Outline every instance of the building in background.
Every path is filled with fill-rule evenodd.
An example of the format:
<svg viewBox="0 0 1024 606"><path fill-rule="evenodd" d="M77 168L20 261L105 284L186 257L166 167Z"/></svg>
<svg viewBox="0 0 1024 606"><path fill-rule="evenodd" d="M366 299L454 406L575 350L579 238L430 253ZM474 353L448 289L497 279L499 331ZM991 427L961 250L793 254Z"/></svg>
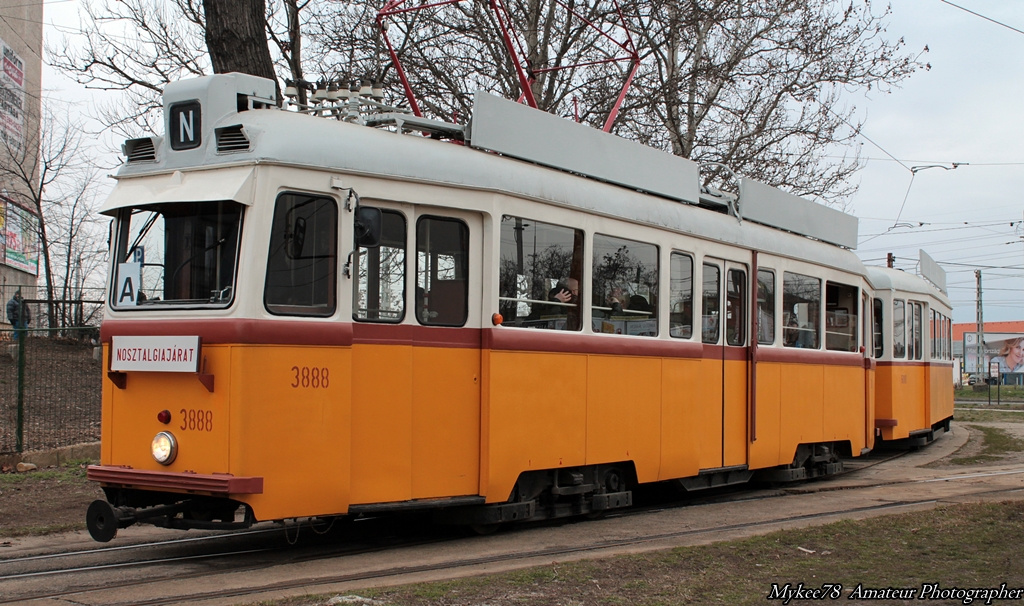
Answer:
<svg viewBox="0 0 1024 606"><path fill-rule="evenodd" d="M24 166L34 167L33 175L38 173L37 160L41 110L43 33L43 0L5 0L0 3L0 108L0 162L14 162L13 157ZM0 298L5 304L20 287L26 299L36 298L37 277L39 270L38 218L35 211L18 203L24 186L0 176ZM7 317L0 318L0 327L6 323Z"/></svg>

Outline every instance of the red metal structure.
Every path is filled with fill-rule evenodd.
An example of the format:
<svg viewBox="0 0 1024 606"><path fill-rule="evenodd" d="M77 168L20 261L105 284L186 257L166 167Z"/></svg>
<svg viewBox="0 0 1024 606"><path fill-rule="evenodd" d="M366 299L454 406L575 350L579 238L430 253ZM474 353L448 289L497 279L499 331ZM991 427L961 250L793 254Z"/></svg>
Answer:
<svg viewBox="0 0 1024 606"><path fill-rule="evenodd" d="M628 74L621 88L620 92L603 125L604 132L610 132L639 66L639 56L625 23L625 19L617 0L612 0L626 41L620 42L611 36L596 24L584 17L560 0L553 0L562 8L616 46L623 53L604 59L568 65L559 65L548 67L538 67L530 65L523 59L527 54L519 38L513 34L511 17L505 4L500 0L489 0L489 5L492 10L501 33L504 45L515 67L521 92L520 101L534 108L539 108L531 88L537 74L587 66L628 61L630 65ZM399 57L387 33L387 19L401 14L461 3L466 0L448 0L415 6L405 6L408 0L391 0L377 13L376 22L402 84L406 98L414 115L421 117L422 113Z"/></svg>

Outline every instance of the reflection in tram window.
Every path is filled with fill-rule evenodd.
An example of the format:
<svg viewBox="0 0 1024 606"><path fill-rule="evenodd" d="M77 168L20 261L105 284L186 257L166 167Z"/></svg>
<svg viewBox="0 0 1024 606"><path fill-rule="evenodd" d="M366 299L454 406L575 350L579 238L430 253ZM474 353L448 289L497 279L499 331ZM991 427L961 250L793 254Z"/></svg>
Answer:
<svg viewBox="0 0 1024 606"><path fill-rule="evenodd" d="M894 300L893 319L893 358L904 358L906 355L906 333L905 310L905 302L902 300Z"/></svg>
<svg viewBox="0 0 1024 606"><path fill-rule="evenodd" d="M334 313L336 292L337 205L333 199L296 194L284 194L278 198L272 228L265 286L264 301L266 309L273 314L317 316L329 316Z"/></svg>
<svg viewBox="0 0 1024 606"><path fill-rule="evenodd" d="M113 283L120 286L113 294L112 305L120 310L131 310L153 306L228 307L234 299L237 260L243 209L242 205L228 200L212 203L177 202L129 208L121 210L121 226L115 255L117 275Z"/></svg>
<svg viewBox="0 0 1024 606"><path fill-rule="evenodd" d="M406 271L406 222L404 216L396 211L382 210L382 228L379 246L371 248L358 247L355 254L356 284L354 291L353 318L357 320L379 322L401 322L404 316L405 306Z"/></svg>
<svg viewBox="0 0 1024 606"><path fill-rule="evenodd" d="M719 340L720 328L720 268L716 265L704 263L703 268L702 295L702 343L717 344Z"/></svg>
<svg viewBox="0 0 1024 606"><path fill-rule="evenodd" d="M884 317L883 312L884 308L882 300L875 298L873 301L873 332L874 358L881 358L884 354L883 325L883 321Z"/></svg>
<svg viewBox="0 0 1024 606"><path fill-rule="evenodd" d="M746 305L746 272L738 269L729 269L727 273L726 308L726 341L728 345L739 346L745 345L745 328L747 320Z"/></svg>
<svg viewBox="0 0 1024 606"><path fill-rule="evenodd" d="M687 339L691 338L693 330L693 259L688 255L673 252L671 256L670 271L670 305L669 328L671 337Z"/></svg>
<svg viewBox="0 0 1024 606"><path fill-rule="evenodd" d="M784 272L783 291L783 318L785 330L785 346L790 347L816 349L820 347L820 327L821 279L790 272Z"/></svg>
<svg viewBox="0 0 1024 606"><path fill-rule="evenodd" d="M577 331L581 329L580 286L582 282L583 260L583 231L523 218L506 215L502 217L499 284L499 307L504 326Z"/></svg>
<svg viewBox="0 0 1024 606"><path fill-rule="evenodd" d="M858 321L857 306L859 302L859 296L858 289L853 286L827 281L826 286L826 350L853 352L857 350L857 329Z"/></svg>
<svg viewBox="0 0 1024 606"><path fill-rule="evenodd" d="M645 336L658 336L657 309L658 249L655 245L603 235L594 235L592 287L592 312L593 330L597 332Z"/></svg>
<svg viewBox="0 0 1024 606"><path fill-rule="evenodd" d="M923 359L923 317L922 319L923 304L918 302L909 302L909 306L912 311L912 325L910 326L912 338L910 342L912 346L912 352L908 355L908 359L919 360Z"/></svg>
<svg viewBox="0 0 1024 606"><path fill-rule="evenodd" d="M757 297L758 313L757 317L758 343L763 344L773 344L775 340L775 275L773 271L764 269L758 269L758 288Z"/></svg>
<svg viewBox="0 0 1024 606"><path fill-rule="evenodd" d="M426 325L463 326L468 318L469 229L464 222L458 220L438 217L422 217L417 221L416 244L416 290L415 313L420 323Z"/></svg>

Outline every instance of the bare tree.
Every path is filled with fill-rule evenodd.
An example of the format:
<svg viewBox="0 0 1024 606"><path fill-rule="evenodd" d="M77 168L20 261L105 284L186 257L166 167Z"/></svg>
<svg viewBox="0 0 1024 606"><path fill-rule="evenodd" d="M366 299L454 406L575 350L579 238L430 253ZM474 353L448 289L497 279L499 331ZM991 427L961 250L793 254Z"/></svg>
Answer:
<svg viewBox="0 0 1024 606"><path fill-rule="evenodd" d="M157 92L170 80L209 72L212 65L270 76L259 27L266 29L281 76L296 81L306 79L384 83L387 103L404 104L401 86L380 33L383 24L425 113L446 120L464 120L471 110L471 93L479 88L515 99L522 93L517 70L505 47L502 26L507 25L523 69L530 76L529 89L541 109L601 127L633 66L621 60L625 45L639 53L641 69L613 128L616 133L707 165L704 183L719 185L733 173L747 175L799 194L839 203L856 189L850 178L861 166L854 142L860 127L854 107L844 104L844 92L889 89L926 65L885 34L886 10L876 14L869 0L846 5L836 0L623 0L621 4L572 0L509 0L507 13L494 10L497 0L468 0L451 4L420 2L424 10L396 11L378 23L385 0L284 1L268 6L263 26L256 24L264 0L173 0L168 6L147 0L105 0L109 5L99 12L87 6L91 20L85 22L88 43L78 55L67 50L56 64L89 85L126 90L138 111L106 116L110 124L155 125L150 112L158 103ZM136 33L123 38L102 27L113 24ZM208 62L206 51L236 63ZM232 14L208 13L214 4ZM845 156L837 161L828 156L837 151Z"/></svg>
<svg viewBox="0 0 1024 606"><path fill-rule="evenodd" d="M159 130L162 88L170 81L211 73L211 65L205 42L205 21L199 0L173 0L169 3L146 0L106 0L101 4L94 2L83 2L81 35L48 45L47 52L52 65L89 88L124 92L122 100L99 109L99 120L127 138Z"/></svg>
<svg viewBox="0 0 1024 606"><path fill-rule="evenodd" d="M90 165L85 149L83 132L67 116L58 117L44 111L40 133L19 143L0 137L0 182L13 184L7 195L20 206L30 210L38 220L37 234L42 260L40 269L44 278L46 299L51 303L48 315L51 327L57 327L61 314L52 303L59 298L67 298L69 285L78 277L73 274L78 260L84 256L89 263L98 253L99 233L90 217L95 210L92 206L96 169Z"/></svg>
<svg viewBox="0 0 1024 606"><path fill-rule="evenodd" d="M856 153L837 162L823 157L827 152L851 147L861 126L854 118L854 108L843 105L843 91L887 90L920 68L928 68L911 55L901 54L903 40L889 41L884 37L887 11L875 15L869 2L845 5L831 0L760 0L738 3L732 0L652 0L632 4L632 16L643 50L643 69L628 103L628 119L620 123L620 133L702 163L719 163L705 174L708 181L724 178L721 165L800 195L837 200L855 191L849 179L860 166Z"/></svg>

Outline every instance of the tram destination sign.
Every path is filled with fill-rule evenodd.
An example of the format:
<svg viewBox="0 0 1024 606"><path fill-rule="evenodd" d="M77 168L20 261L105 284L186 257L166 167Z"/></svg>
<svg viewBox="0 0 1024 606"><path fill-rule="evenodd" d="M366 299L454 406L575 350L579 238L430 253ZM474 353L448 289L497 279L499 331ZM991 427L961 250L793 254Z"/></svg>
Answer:
<svg viewBox="0 0 1024 606"><path fill-rule="evenodd" d="M200 336L112 336L110 363L110 372L137 371L164 372L198 372L200 355Z"/></svg>

